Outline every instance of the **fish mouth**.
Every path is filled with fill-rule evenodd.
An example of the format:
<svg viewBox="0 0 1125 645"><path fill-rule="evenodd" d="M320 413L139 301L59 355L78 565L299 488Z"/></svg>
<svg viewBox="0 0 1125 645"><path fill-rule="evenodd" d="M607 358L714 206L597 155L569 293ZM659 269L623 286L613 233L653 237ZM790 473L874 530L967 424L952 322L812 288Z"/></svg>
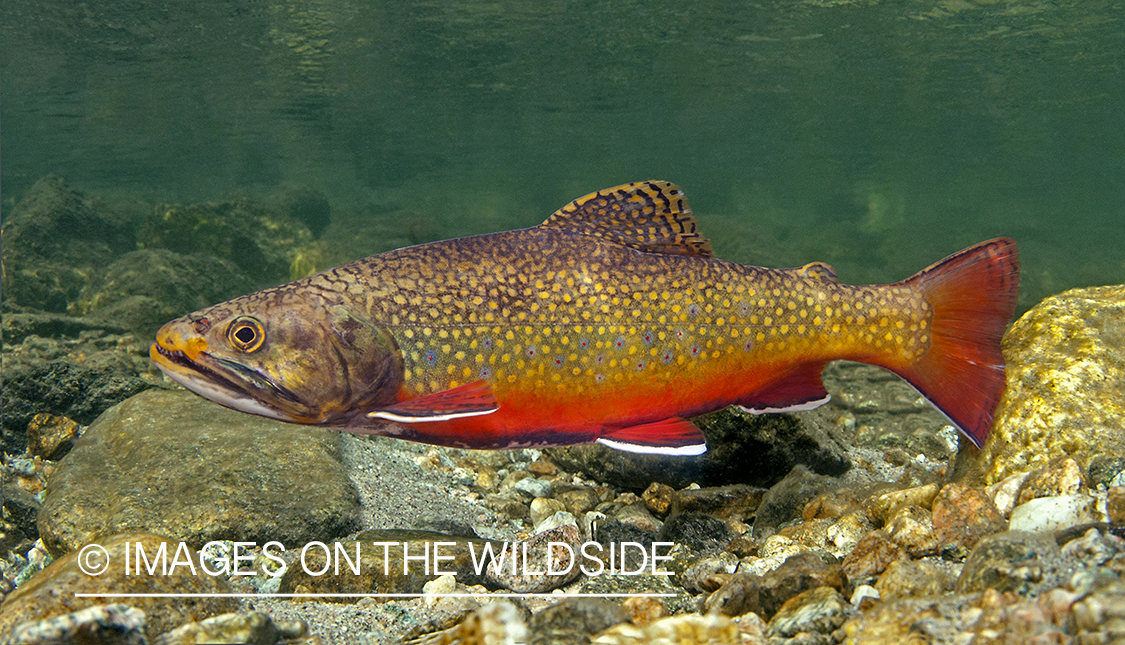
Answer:
<svg viewBox="0 0 1125 645"><path fill-rule="evenodd" d="M182 350L165 347L159 340L150 346L150 358L158 368L177 383L198 395L231 409L288 422L300 422L304 419L264 400L263 393L292 405L305 407L299 398L289 390L275 383L266 376L253 369L230 360L216 357L206 352L206 341L202 339L191 339Z"/></svg>

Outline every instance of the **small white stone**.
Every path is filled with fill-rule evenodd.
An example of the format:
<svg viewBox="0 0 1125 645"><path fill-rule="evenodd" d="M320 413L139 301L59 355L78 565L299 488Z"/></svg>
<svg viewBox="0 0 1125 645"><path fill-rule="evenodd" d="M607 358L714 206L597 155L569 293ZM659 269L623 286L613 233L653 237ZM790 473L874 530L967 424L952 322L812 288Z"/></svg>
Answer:
<svg viewBox="0 0 1125 645"><path fill-rule="evenodd" d="M1013 509L1011 513L1010 530L1016 530L1032 532L1053 532L1079 525L1106 521L1104 514L1098 512L1096 499L1087 495L1062 495L1034 499Z"/></svg>
<svg viewBox="0 0 1125 645"><path fill-rule="evenodd" d="M871 598L875 600L879 600L882 597L877 589L869 585L858 585L855 589L849 603L858 608L864 599Z"/></svg>
<svg viewBox="0 0 1125 645"><path fill-rule="evenodd" d="M1014 507L1019 492L1029 473L1025 472L1012 475L997 483L985 489L986 494L992 499L997 508L1004 517L1008 517L1011 513Z"/></svg>
<svg viewBox="0 0 1125 645"><path fill-rule="evenodd" d="M559 511L545 519L535 527L535 533L538 534L567 525L573 525L577 527L577 520L571 513L564 511Z"/></svg>

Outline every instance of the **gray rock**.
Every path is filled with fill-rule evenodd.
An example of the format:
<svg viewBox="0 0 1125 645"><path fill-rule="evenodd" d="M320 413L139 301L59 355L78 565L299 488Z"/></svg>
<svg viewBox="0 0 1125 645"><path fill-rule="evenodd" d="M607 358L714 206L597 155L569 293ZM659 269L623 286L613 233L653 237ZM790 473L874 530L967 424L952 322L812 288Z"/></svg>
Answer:
<svg viewBox="0 0 1125 645"><path fill-rule="evenodd" d="M39 520L40 534L54 553L67 552L107 532L149 531L177 537L198 548L209 540L276 541L293 545L347 534L358 528L358 497L340 461L340 435L335 431L292 425L231 411L183 391L149 390L107 411L92 424L50 480Z"/></svg>
<svg viewBox="0 0 1125 645"><path fill-rule="evenodd" d="M119 326L149 339L163 323L216 302L220 302L253 290L255 284L232 262L203 254L183 255L164 249L141 249L126 254L97 272L83 288L74 309L92 321Z"/></svg>
<svg viewBox="0 0 1125 645"><path fill-rule="evenodd" d="M707 438L708 452L698 457L674 457L626 453L595 444L546 449L546 454L562 468L628 489L642 489L655 481L677 488L683 488L694 482L704 486L714 486L738 483L767 487L779 480L797 464L805 464L815 472L830 475L840 475L848 470L850 463L843 448L832 436L832 424L826 411L821 410L792 414L753 415L732 407L693 419Z"/></svg>
<svg viewBox="0 0 1125 645"><path fill-rule="evenodd" d="M723 521L708 515L693 513L686 513L671 517L664 523L659 538L663 542L672 542L687 546L694 552L701 555L717 552L727 546L736 536L735 532Z"/></svg>
<svg viewBox="0 0 1125 645"><path fill-rule="evenodd" d="M592 636L604 630L621 623L628 622L628 616L619 604L601 598L568 598L533 615L529 627L532 636L529 645L555 645L561 643L584 645L590 642Z"/></svg>
<svg viewBox="0 0 1125 645"><path fill-rule="evenodd" d="M847 580L839 563L827 560L813 553L807 552L789 557L781 566L763 576L746 573L738 573L730 577L725 584L706 599L705 608L708 613L721 613L731 616L752 612L769 621L787 600L805 591L819 587L830 587L838 591L846 591Z"/></svg>
<svg viewBox="0 0 1125 645"><path fill-rule="evenodd" d="M781 480L765 493L758 508L754 524L755 534L775 529L787 521L801 518L801 514L805 504L821 493L839 486L839 482L834 478L816 474L799 464Z"/></svg>
<svg viewBox="0 0 1125 645"><path fill-rule="evenodd" d="M4 371L4 388L0 392L0 449L12 453L22 453L27 447L26 427L36 413L47 413L67 417L81 424L87 424L113 405L154 386L142 379L112 374L62 361L32 365L22 365Z"/></svg>
<svg viewBox="0 0 1125 645"><path fill-rule="evenodd" d="M984 537L969 554L955 588L958 593L982 591L987 588L1025 593L1036 587L1044 578L1045 574L1056 562L1061 552L1053 537L1049 534L1010 531Z"/></svg>
<svg viewBox="0 0 1125 645"><path fill-rule="evenodd" d="M66 313L68 305L76 299L91 268L107 265L112 258L135 248L135 236L129 216L105 207L81 192L69 188L62 179L50 174L33 185L3 223L4 269L2 286L5 298L23 306L56 313Z"/></svg>

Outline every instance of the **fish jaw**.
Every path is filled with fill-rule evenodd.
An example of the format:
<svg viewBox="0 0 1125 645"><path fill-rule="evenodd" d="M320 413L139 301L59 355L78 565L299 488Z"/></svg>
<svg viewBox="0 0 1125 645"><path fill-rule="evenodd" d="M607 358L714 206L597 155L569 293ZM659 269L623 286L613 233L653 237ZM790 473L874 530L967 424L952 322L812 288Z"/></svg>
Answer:
<svg viewBox="0 0 1125 645"><path fill-rule="evenodd" d="M240 388L234 386L230 379L221 375L230 371L207 353L208 344L205 338L197 336L186 337L170 324L158 331L156 342L150 346L150 358L161 371L178 384L204 398L234 410L288 422L299 422L284 411L259 401Z"/></svg>

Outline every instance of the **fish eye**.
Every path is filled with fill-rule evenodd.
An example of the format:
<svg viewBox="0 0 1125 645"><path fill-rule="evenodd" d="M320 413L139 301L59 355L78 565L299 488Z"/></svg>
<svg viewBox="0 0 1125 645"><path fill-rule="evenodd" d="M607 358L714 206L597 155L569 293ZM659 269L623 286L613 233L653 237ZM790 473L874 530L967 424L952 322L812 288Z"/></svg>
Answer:
<svg viewBox="0 0 1125 645"><path fill-rule="evenodd" d="M239 351L247 353L253 352L260 348L265 339L265 331L261 323L253 317L244 316L235 319L228 328L227 335L230 344Z"/></svg>

